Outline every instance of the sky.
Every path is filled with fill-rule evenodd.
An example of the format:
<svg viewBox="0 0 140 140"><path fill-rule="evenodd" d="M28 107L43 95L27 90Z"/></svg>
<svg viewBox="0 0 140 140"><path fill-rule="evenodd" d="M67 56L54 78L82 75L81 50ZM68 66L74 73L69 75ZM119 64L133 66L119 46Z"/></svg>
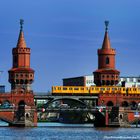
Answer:
<svg viewBox="0 0 140 140"><path fill-rule="evenodd" d="M117 53L116 58L116 69L120 70L122 76L140 76L140 62L139 64L140 56L140 0L119 0L115 1L111 0L23 0L25 1L17 0L0 0L0 68L3 72L0 76L0 84L6 85L6 91L10 91L10 83L8 83L8 70L12 68L12 48L16 47L20 27L19 23L19 19L24 19L24 35L27 47L31 47L31 66L35 71L35 79L32 87L35 92L46 92L51 91L51 87L54 85L62 85L62 79L72 77L92 74L97 69L98 65L97 49L101 48L103 40L105 28L104 23L105 20L109 20L109 35L112 48L115 48Z"/></svg>

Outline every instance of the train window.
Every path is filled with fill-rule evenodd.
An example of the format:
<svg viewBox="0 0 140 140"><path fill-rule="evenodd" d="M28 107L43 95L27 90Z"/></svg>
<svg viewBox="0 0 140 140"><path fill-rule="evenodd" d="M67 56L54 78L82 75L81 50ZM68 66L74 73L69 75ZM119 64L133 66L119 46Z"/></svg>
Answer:
<svg viewBox="0 0 140 140"><path fill-rule="evenodd" d="M69 88L69 90L72 90L72 88Z"/></svg>
<svg viewBox="0 0 140 140"><path fill-rule="evenodd" d="M117 90L117 88L112 88L113 91Z"/></svg>
<svg viewBox="0 0 140 140"><path fill-rule="evenodd" d="M53 90L56 90L55 86L54 88L53 86Z"/></svg>
<svg viewBox="0 0 140 140"><path fill-rule="evenodd" d="M121 88L118 88L119 91L121 91Z"/></svg>
<svg viewBox="0 0 140 140"><path fill-rule="evenodd" d="M94 88L91 89L94 90Z"/></svg>
<svg viewBox="0 0 140 140"><path fill-rule="evenodd" d="M61 90L61 87L58 87L58 90Z"/></svg>
<svg viewBox="0 0 140 140"><path fill-rule="evenodd" d="M95 88L95 90L99 90L99 88Z"/></svg>
<svg viewBox="0 0 140 140"><path fill-rule="evenodd" d="M113 92L115 89L116 88L112 88Z"/></svg>
<svg viewBox="0 0 140 140"><path fill-rule="evenodd" d="M84 88L81 88L81 90L84 90Z"/></svg>
<svg viewBox="0 0 140 140"><path fill-rule="evenodd" d="M67 88L63 88L63 90L67 90Z"/></svg>
<svg viewBox="0 0 140 140"><path fill-rule="evenodd" d="M107 88L107 90L110 90L110 88Z"/></svg>
<svg viewBox="0 0 140 140"><path fill-rule="evenodd" d="M101 91L104 91L106 89L104 88L100 88Z"/></svg>
<svg viewBox="0 0 140 140"><path fill-rule="evenodd" d="M88 90L88 88L85 89Z"/></svg>
<svg viewBox="0 0 140 140"><path fill-rule="evenodd" d="M123 88L123 91L125 91L125 88Z"/></svg>
<svg viewBox="0 0 140 140"><path fill-rule="evenodd" d="M79 90L79 88L74 88L74 90Z"/></svg>

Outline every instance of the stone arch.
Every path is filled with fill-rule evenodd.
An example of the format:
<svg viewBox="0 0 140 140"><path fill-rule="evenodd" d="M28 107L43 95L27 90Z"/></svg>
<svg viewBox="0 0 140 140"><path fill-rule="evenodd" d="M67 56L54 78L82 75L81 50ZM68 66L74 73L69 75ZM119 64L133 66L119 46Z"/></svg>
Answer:
<svg viewBox="0 0 140 140"><path fill-rule="evenodd" d="M109 107L114 106L113 102L112 101L108 101L107 104L107 106L111 106Z"/></svg>
<svg viewBox="0 0 140 140"><path fill-rule="evenodd" d="M28 112L29 113L25 113L25 116L27 119L30 118L30 113Z"/></svg>
<svg viewBox="0 0 140 140"><path fill-rule="evenodd" d="M121 105L123 106L121 107L128 107L129 105L130 104L126 101L123 101Z"/></svg>
<svg viewBox="0 0 140 140"><path fill-rule="evenodd" d="M119 117L122 121L123 117L123 114L119 114Z"/></svg>

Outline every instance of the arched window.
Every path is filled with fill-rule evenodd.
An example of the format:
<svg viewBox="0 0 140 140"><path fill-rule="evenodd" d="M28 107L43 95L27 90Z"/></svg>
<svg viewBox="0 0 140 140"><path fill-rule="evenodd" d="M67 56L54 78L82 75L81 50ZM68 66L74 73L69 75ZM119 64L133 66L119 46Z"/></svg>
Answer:
<svg viewBox="0 0 140 140"><path fill-rule="evenodd" d="M106 57L106 64L109 64L109 57Z"/></svg>
<svg viewBox="0 0 140 140"><path fill-rule="evenodd" d="M123 101L122 103L122 107L128 107L129 105L127 101Z"/></svg>

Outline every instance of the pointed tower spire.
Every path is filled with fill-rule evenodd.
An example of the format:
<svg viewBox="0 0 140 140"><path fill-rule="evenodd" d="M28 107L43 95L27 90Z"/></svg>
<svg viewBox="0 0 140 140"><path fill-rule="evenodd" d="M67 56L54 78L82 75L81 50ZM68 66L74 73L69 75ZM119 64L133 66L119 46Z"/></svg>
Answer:
<svg viewBox="0 0 140 140"><path fill-rule="evenodd" d="M20 32L18 41L17 45L18 46L12 49L13 61L13 65L12 69L9 70L9 81L11 84L11 89L14 90L19 90L30 91L31 89L31 84L33 83L34 77L34 71L31 67L30 69L30 56L31 52L30 48L27 48L25 42L23 34L23 20L20 20Z"/></svg>
<svg viewBox="0 0 140 140"><path fill-rule="evenodd" d="M119 80L119 76L120 72L119 71L115 69L115 57L116 53L115 49L111 48L110 41L108 35L108 29L109 21L105 21L105 34L103 44L101 49L98 49L98 68L97 70L93 72L94 76L94 82L97 86L108 85L106 86L110 85L112 86L117 84Z"/></svg>
<svg viewBox="0 0 140 140"><path fill-rule="evenodd" d="M105 21L105 33L104 40L102 45L102 49L111 49L110 41L109 38L108 33L108 29L109 21Z"/></svg>
<svg viewBox="0 0 140 140"><path fill-rule="evenodd" d="M18 40L17 44L17 48L26 48L26 45L24 37L23 28L24 20L22 19L20 19L20 31Z"/></svg>

